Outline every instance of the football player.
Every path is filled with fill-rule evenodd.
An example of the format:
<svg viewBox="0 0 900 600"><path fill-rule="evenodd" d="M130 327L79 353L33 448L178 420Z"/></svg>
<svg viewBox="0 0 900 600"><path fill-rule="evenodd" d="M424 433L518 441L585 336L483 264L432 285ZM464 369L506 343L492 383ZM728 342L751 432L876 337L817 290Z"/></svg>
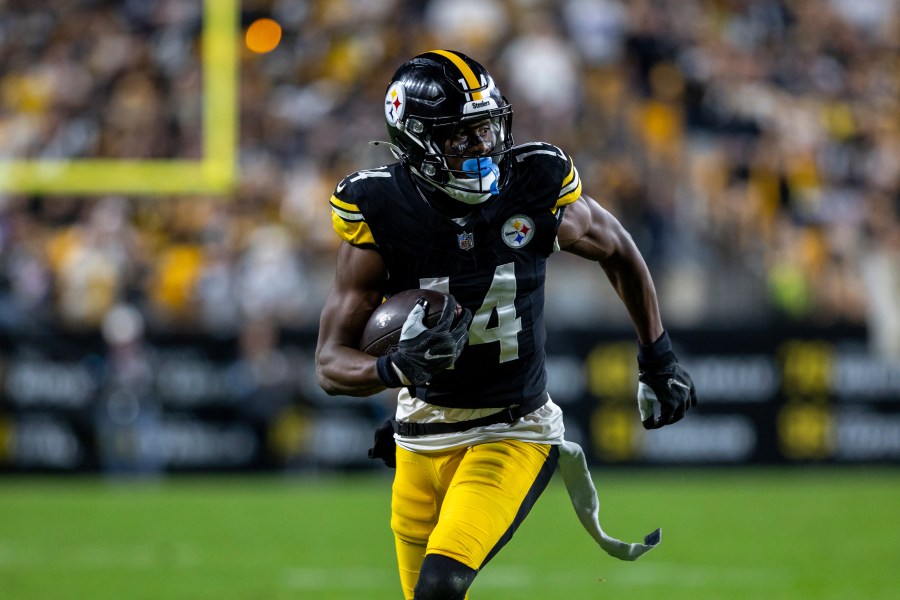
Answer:
<svg viewBox="0 0 900 600"><path fill-rule="evenodd" d="M565 482L589 479L580 449L565 440L562 413L546 392L544 302L546 260L559 249L598 263L630 314L638 337L639 406L644 425L651 429L677 422L697 402L693 383L676 358L660 317L653 280L633 240L613 216L583 192L577 169L565 151L547 143L514 144L511 130L512 108L484 66L460 52L436 49L413 58L398 68L387 88L384 107L391 148L398 161L383 167L355 172L337 185L331 200L333 227L341 238L334 284L322 313L316 357L318 381L328 394L368 395L389 387L399 389L394 425L380 451L388 463L396 465L391 508L401 586L406 599L463 599L476 575L511 537L547 484L562 454L576 467ZM425 307L418 303L407 318L397 350L376 360L357 348L368 318L385 296L416 287L450 293L463 309L457 319L452 301L433 328L423 325ZM620 558L634 559L657 543L659 537L628 545L604 535L596 520L596 494L577 483L569 490L581 518L603 548Z"/></svg>

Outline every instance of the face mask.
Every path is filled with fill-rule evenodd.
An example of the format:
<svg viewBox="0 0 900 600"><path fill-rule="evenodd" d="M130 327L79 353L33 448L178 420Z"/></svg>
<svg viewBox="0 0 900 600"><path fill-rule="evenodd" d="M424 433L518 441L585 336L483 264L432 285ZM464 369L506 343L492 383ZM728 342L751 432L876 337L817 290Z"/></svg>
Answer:
<svg viewBox="0 0 900 600"><path fill-rule="evenodd" d="M490 196L499 194L498 182L499 178L499 168L490 158L480 157L468 159L463 162L462 169L466 176L462 178L450 174L448 183L440 186L443 191L455 199L467 204L480 204L486 201Z"/></svg>

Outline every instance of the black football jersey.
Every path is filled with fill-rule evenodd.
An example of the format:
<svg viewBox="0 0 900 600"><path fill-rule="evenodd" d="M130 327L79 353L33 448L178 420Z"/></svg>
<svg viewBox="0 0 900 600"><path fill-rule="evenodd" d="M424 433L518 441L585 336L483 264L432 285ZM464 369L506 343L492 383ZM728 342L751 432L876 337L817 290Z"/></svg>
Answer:
<svg viewBox="0 0 900 600"><path fill-rule="evenodd" d="M409 289L427 288L449 293L474 314L468 344L452 369L442 372L416 391L416 397L435 405L459 408L501 407L521 403L544 391L546 381L545 362L544 294L546 259L555 249L557 227L565 206L581 197L581 182L571 159L556 146L536 142L515 147L507 159L511 174L499 194L491 197L465 219L452 219L431 206L414 182L413 175L399 163L357 172L340 181L331 199L333 228L347 243L375 248L382 256L389 272L386 295Z"/></svg>

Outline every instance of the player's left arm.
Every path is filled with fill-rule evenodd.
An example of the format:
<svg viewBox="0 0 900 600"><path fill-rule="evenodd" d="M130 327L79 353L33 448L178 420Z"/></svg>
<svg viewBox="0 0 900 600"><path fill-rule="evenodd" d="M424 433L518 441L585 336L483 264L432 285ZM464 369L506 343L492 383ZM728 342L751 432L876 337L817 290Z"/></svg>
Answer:
<svg viewBox="0 0 900 600"><path fill-rule="evenodd" d="M697 405L696 389L689 375L678 362L673 352L668 335L662 324L655 287L648 267L631 236L615 217L588 196L583 195L564 208L557 234L560 249L599 263L625 306L635 327L640 344L638 353L640 387L638 399L643 423L646 428L657 428L680 420L688 409ZM653 402L660 402L661 415L654 418Z"/></svg>

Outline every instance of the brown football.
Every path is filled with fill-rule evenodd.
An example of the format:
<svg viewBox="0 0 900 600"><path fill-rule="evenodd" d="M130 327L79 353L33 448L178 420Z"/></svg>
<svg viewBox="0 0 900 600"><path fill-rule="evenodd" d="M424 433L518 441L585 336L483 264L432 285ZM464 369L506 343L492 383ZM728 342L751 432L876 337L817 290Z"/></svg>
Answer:
<svg viewBox="0 0 900 600"><path fill-rule="evenodd" d="M402 328L409 314L419 299L424 298L428 303L425 321L426 326L432 327L437 323L449 295L434 290L420 289L412 289L397 293L387 298L372 314L363 332L359 347L364 352L372 356L379 356L389 353L398 346ZM461 312L459 305L456 312L458 316Z"/></svg>

